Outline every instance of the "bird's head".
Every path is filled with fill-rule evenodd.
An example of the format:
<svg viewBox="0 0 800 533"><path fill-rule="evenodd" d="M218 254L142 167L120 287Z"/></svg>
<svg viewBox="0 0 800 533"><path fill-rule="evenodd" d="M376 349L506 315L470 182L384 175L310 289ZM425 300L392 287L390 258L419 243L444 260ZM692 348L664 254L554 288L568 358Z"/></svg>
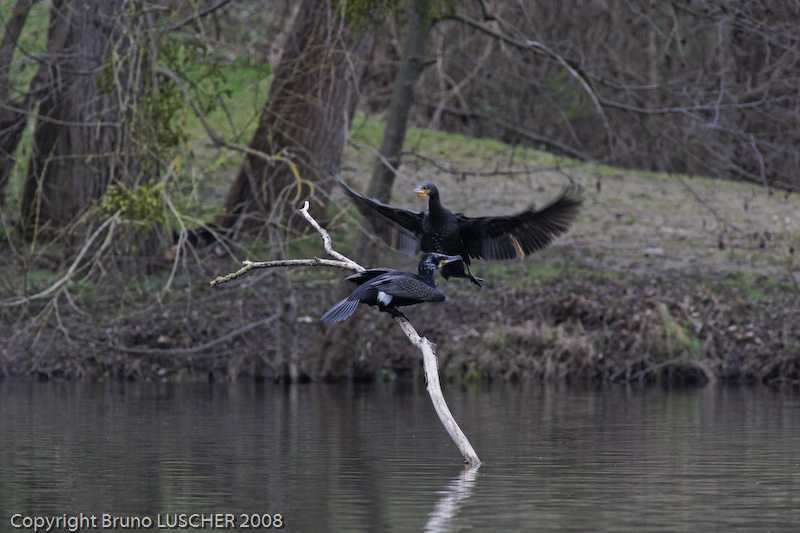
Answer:
<svg viewBox="0 0 800 533"><path fill-rule="evenodd" d="M427 263L435 269L441 268L450 263L463 260L460 255L448 255L437 253L430 253L423 256L422 261L423 263Z"/></svg>
<svg viewBox="0 0 800 533"><path fill-rule="evenodd" d="M436 194L438 192L435 185L432 183L425 183L412 190L420 197L424 197L430 195Z"/></svg>

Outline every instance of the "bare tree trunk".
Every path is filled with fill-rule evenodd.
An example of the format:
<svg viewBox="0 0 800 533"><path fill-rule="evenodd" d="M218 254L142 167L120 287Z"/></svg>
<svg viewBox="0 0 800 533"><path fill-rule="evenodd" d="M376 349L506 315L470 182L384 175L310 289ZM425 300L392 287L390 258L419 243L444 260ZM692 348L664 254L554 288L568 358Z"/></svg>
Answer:
<svg viewBox="0 0 800 533"><path fill-rule="evenodd" d="M51 88L41 102L35 127L28 174L24 186L21 209L23 228L28 229L49 221L57 227L65 226L85 212L95 200L103 195L109 183L115 180L130 183L139 174L140 168L137 158L132 154L125 124L119 112L120 104L113 83L127 84L123 74L112 61L113 55L124 56L126 43L119 23L127 6L126 0L54 0L51 10L51 21L46 58L53 77Z"/></svg>
<svg viewBox="0 0 800 533"><path fill-rule="evenodd" d="M384 202L389 201L395 178L395 171L401 166L400 154L402 150L408 126L408 119L412 108L415 103L415 90L424 68L424 57L432 22L430 16L422 11L420 5L415 5L406 38L403 58L396 76L380 153L383 158L376 160L369 188L368 195ZM359 236L354 252L356 259L364 264L371 265L377 260L377 246L371 236L362 232Z"/></svg>
<svg viewBox="0 0 800 533"><path fill-rule="evenodd" d="M276 273L276 291L280 304L280 312L277 327L277 336L276 355L273 367L274 378L278 381L283 381L288 374L290 382L297 382L299 378L299 370L298 365L299 355L297 337L297 326L298 306L291 277L286 269L279 269ZM278 228L270 227L269 231L271 246L271 252L275 260L281 260L286 259L282 245L280 232Z"/></svg>
<svg viewBox="0 0 800 533"><path fill-rule="evenodd" d="M310 199L314 216L323 219L329 190L328 178L332 169L339 164L346 137L346 132L355 109L357 86L372 48L373 36L365 32L354 36L337 18L329 3L312 0L304 0L296 15L271 85L267 102L262 112L257 129L249 146L257 153L273 155L286 151L298 167L300 180L296 178L289 166L283 162L270 162L255 154L247 155L229 191L217 223L222 227L231 228L239 222L246 228L262 226L269 213L278 213L279 219L275 223L284 224L283 219L300 200Z"/></svg>

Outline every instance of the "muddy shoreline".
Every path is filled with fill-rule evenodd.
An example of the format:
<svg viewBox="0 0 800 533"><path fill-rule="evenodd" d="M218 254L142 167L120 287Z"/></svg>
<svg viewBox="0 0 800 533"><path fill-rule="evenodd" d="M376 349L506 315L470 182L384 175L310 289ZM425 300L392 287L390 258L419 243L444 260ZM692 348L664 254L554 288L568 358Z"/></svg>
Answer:
<svg viewBox="0 0 800 533"><path fill-rule="evenodd" d="M748 296L734 277L711 281L656 272L645 276L629 273L611 276L564 270L566 275L543 283L532 280L530 284L488 280L483 290L457 281L439 281L448 298L445 303L410 308L407 314L420 332L436 344L443 378L451 380L517 380L703 383L718 381L777 384L800 384L800 297L766 280L756 299ZM123 314L113 296L98 299L84 308L77 296L74 310L62 305L58 315L36 329L14 331L13 324L3 324L2 373L6 378L37 380L208 380L274 379L276 304L270 272L212 290L195 285L193 299L180 298L156 308L145 293L135 311L131 301ZM420 357L389 316L374 309L360 309L361 319L325 327L318 319L331 302L338 300L342 289L337 273L313 273L293 281L299 309L298 340L301 373L308 381L312 361L304 359L326 327L360 328L352 354L341 354L348 362L339 379L401 379L420 375Z"/></svg>

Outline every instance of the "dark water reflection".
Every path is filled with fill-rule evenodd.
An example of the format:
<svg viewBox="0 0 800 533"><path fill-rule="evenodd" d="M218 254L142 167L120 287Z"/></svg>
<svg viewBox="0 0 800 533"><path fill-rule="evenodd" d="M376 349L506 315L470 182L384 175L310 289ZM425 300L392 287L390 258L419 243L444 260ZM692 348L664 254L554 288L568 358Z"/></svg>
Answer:
<svg viewBox="0 0 800 533"><path fill-rule="evenodd" d="M423 386L393 384L276 386L269 384L25 384L0 382L0 531L12 531L10 515L106 514L141 517L181 513L229 513L282 514L287 531L608 531L723 530L796 531L800 529L800 395L797 391L722 387L673 391L612 386L593 389L538 385L446 386L445 393L453 413L485 464L478 471L465 471L459 454L438 421Z"/></svg>

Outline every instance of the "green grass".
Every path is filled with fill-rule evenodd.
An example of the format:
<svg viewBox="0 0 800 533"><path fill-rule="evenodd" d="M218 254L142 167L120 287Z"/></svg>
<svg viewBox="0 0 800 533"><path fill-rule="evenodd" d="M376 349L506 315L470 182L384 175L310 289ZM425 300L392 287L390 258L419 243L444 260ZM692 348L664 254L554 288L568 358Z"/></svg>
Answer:
<svg viewBox="0 0 800 533"><path fill-rule="evenodd" d="M784 279L779 279L772 277L766 276L753 272L738 271L729 273L718 283L721 287L739 295L754 302L759 302L768 303L772 301L768 293L800 294L800 284Z"/></svg>
<svg viewBox="0 0 800 533"><path fill-rule="evenodd" d="M209 79L195 80L203 91L216 95L216 106L206 117L208 123L219 135L233 143L248 144L255 130L259 116L264 105L272 78L272 69L269 64L257 62L240 57L228 62L221 62L216 64L222 80L213 80ZM199 140L207 140L207 135L199 119L188 109L185 125L187 130L192 132L192 138ZM190 79L203 74L198 68L188 72Z"/></svg>
<svg viewBox="0 0 800 533"><path fill-rule="evenodd" d="M354 142L360 144L376 149L380 146L385 128L385 122L375 119L375 118L357 114L352 123L349 132L350 136Z"/></svg>
<svg viewBox="0 0 800 533"><path fill-rule="evenodd" d="M501 160L510 165L546 167L575 164L575 162L561 158L549 153L522 146L512 146L493 139L468 137L470 136L416 128L409 128L403 150L423 153L450 163L457 162L458 166L465 168L478 168L488 164L495 165ZM349 133L354 142L376 149L380 146L385 126L384 122L371 117L357 115L353 122Z"/></svg>
<svg viewBox="0 0 800 533"><path fill-rule="evenodd" d="M31 8L18 42L16 51L9 69L10 75L10 84L12 88L12 99L27 90L29 83L39 66L34 58L44 52L46 48L49 17L49 2L35 2ZM14 1L0 3L0 25L4 31L13 7Z"/></svg>
<svg viewBox="0 0 800 533"><path fill-rule="evenodd" d="M513 282L520 287L530 287L551 282L564 276L564 271L571 267L566 264L540 260L530 260L528 261L480 262L473 263L473 271L479 276L498 284L504 284Z"/></svg>

